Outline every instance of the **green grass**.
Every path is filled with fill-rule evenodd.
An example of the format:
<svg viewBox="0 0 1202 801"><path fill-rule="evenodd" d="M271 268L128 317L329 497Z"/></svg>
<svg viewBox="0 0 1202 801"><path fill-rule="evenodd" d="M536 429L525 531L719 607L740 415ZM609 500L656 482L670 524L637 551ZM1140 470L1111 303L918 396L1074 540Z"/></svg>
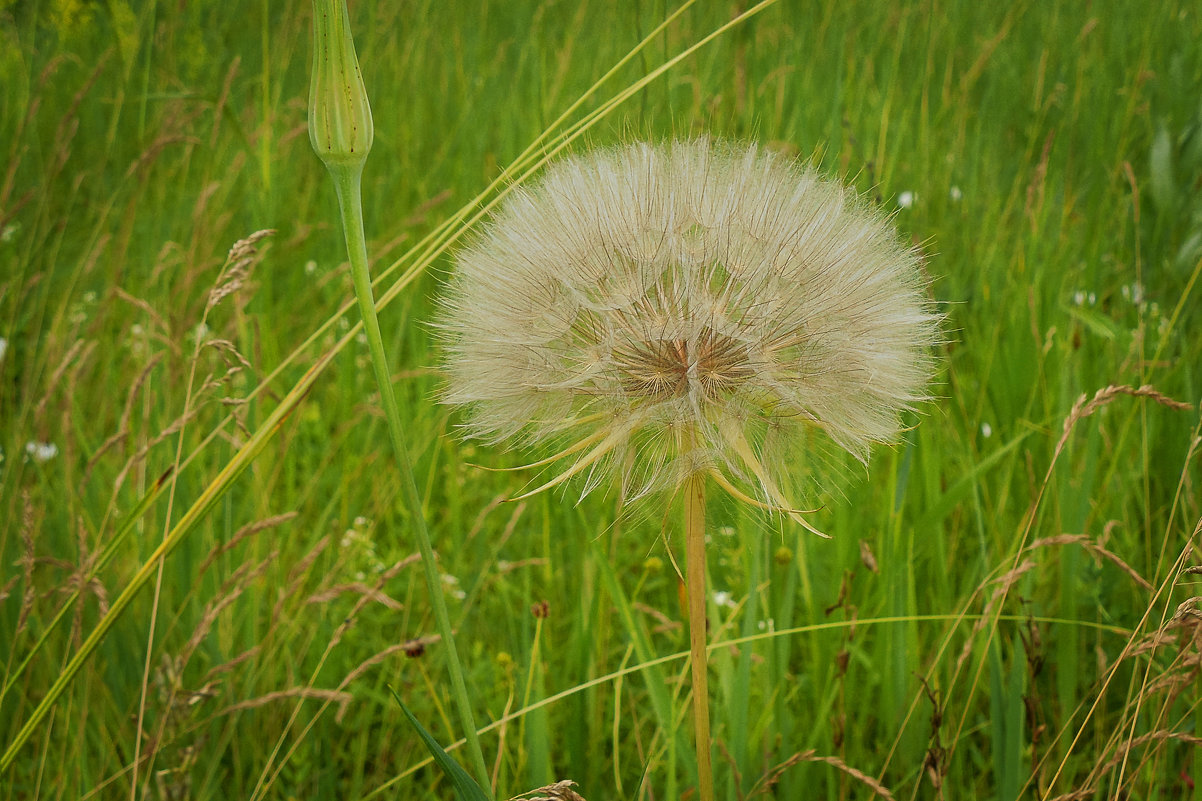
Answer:
<svg viewBox="0 0 1202 801"><path fill-rule="evenodd" d="M1202 797L1197 622L1197 578L1179 571L1198 561L1199 305L1202 228L1202 15L1171 3L797 3L781 0L697 50L599 118L570 148L698 133L758 140L809 158L889 209L914 193L895 221L924 250L948 335L934 401L897 446L876 452L869 475L813 502L831 541L714 498L709 586L729 593L732 605L710 604L711 690L718 795L734 799L774 781L773 798L869 798L871 780L904 798ZM41 1L0 4L0 382L0 753L12 744L90 633L111 624L0 778L0 799L81 798L450 798L390 692L391 685L441 743L459 736L439 643L414 644L434 628L365 347L359 340L333 191L307 137L309 5ZM615 520L614 497L557 492L506 504L533 476L484 471L536 457L463 444L436 398L438 353L428 324L454 247L429 247L502 171L676 7L659 3L357 3L350 9L377 130L363 180L367 232L385 336L435 546L453 584L450 609L478 721L501 723L481 737L500 798L570 777L586 799L680 799L695 791L683 612L667 550L682 560L671 511ZM698 3L625 64L569 120L576 121L730 20L743 4ZM231 245L271 227L249 280L207 314L208 337L231 345L196 349L196 332ZM1121 393L1074 416L1074 402L1109 385L1152 386L1187 409ZM157 588L152 554L169 531L176 540ZM26 456L27 442L54 443L58 454L43 463ZM104 617L131 586L122 613Z"/></svg>

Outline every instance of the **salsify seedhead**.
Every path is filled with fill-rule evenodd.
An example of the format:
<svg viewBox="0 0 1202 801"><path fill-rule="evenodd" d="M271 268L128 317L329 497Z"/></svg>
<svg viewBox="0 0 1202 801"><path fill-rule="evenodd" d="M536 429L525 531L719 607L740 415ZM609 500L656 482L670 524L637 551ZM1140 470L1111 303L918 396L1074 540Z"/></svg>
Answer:
<svg viewBox="0 0 1202 801"><path fill-rule="evenodd" d="M901 242L887 218L844 187L787 158L756 147L700 140L656 145L638 144L571 157L554 164L536 184L518 188L483 232L459 256L440 320L447 351L445 401L465 407L467 433L492 442L555 443L557 453L537 465L560 463L564 469L535 492L582 474L584 494L612 475L627 499L706 473L737 497L779 509L791 509L790 487L822 444L834 444L866 462L871 443L892 441L899 433L899 414L925 398L938 331L915 250Z"/></svg>

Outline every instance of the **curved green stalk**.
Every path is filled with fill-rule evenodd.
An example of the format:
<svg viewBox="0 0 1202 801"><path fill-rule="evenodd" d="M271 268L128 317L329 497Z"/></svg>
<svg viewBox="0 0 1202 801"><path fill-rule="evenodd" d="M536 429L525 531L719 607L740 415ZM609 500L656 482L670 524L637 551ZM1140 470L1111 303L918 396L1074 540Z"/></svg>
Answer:
<svg viewBox="0 0 1202 801"><path fill-rule="evenodd" d="M360 183L362 163L355 165L327 164L336 186L352 276L370 351L371 359L401 476L402 490L411 513L437 627L447 652L454 696L466 738L473 770L485 791L490 789L489 774L483 756L445 601L444 594L409 456L406 439L392 385L372 292L363 227Z"/></svg>

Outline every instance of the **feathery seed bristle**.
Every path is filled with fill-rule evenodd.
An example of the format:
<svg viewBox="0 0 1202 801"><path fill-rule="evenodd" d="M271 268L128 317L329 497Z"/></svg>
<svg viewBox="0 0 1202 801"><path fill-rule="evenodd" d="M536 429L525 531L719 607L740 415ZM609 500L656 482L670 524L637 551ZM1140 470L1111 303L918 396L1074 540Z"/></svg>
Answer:
<svg viewBox="0 0 1202 801"><path fill-rule="evenodd" d="M784 489L804 464L797 451L823 438L865 462L872 443L893 441L899 430L899 414L926 399L939 318L930 308L917 253L901 242L884 214L867 206L849 190L784 157L750 146L727 145L704 139L658 146L639 144L562 159L533 185L518 188L486 229L460 255L440 322L447 351L445 402L465 407L467 433L489 441L556 442L568 467L539 490L583 474L587 493L609 474L618 477L625 498L679 485L687 476L704 470L739 496L756 495L775 508L791 508Z"/></svg>

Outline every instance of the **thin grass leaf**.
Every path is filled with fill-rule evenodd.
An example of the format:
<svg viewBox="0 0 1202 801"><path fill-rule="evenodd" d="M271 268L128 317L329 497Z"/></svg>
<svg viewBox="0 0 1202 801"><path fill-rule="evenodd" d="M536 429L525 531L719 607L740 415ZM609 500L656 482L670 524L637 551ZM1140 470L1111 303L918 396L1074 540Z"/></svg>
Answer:
<svg viewBox="0 0 1202 801"><path fill-rule="evenodd" d="M400 698L397 692L389 685L390 691L410 723L416 731L434 760L455 788L456 796L459 801L492 801L490 795L478 785L456 761L448 755L433 737L420 723Z"/></svg>

